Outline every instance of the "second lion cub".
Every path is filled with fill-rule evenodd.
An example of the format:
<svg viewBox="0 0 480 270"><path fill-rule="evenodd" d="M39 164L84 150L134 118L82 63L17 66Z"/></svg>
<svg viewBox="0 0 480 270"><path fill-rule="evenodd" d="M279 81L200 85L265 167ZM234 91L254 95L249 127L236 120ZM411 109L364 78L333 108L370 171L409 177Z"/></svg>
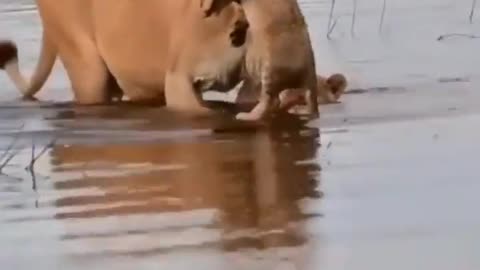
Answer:
<svg viewBox="0 0 480 270"><path fill-rule="evenodd" d="M258 103L252 111L237 114L236 118L240 120L251 121L261 120L278 105L279 94L286 89L304 89L310 92L307 99L308 113L314 117L318 117L317 82L314 55L308 30L304 17L296 0L243 0L242 5L250 25L247 41L247 50L244 70L247 84L255 91L260 91Z"/></svg>

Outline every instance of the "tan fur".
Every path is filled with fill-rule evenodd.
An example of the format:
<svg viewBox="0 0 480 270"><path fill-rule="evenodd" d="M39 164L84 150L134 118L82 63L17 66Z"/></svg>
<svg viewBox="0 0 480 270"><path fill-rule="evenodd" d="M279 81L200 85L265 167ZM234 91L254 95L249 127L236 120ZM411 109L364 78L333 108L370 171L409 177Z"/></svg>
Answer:
<svg viewBox="0 0 480 270"><path fill-rule="evenodd" d="M246 0L242 2L250 26L245 67L245 72L248 83L246 85L252 89L246 91L259 92L258 104L251 112L238 114L236 119L256 121L266 117L276 106L279 94L285 89L306 89L311 92L308 96L309 113L314 117L318 116L317 94L315 90L317 86L317 80L315 72L315 62L311 43L306 23L296 0Z"/></svg>
<svg viewBox="0 0 480 270"><path fill-rule="evenodd" d="M327 78L319 75L317 75L317 82L318 104L325 104L338 103L340 98L346 90L348 84L345 75L339 73L335 73ZM303 89L288 89L281 93L280 98L280 105L278 109L287 111L294 107L298 105L305 105L308 93ZM299 110L295 110L296 112Z"/></svg>
<svg viewBox="0 0 480 270"><path fill-rule="evenodd" d="M10 41L0 41L0 69L4 69L16 87L23 95L27 99L33 99L33 97L40 89L43 86L51 72L56 59L56 50L45 32L44 31L42 39L40 58L35 71L30 80L25 79L20 72L18 61L18 50L16 44Z"/></svg>
<svg viewBox="0 0 480 270"><path fill-rule="evenodd" d="M53 63L57 55L66 69L73 90L76 102L80 104L95 104L108 102L113 96L118 96L119 87L131 101L145 101L166 98L173 109L197 111L202 111L203 107L192 85L196 77L205 77L211 80L219 80L226 84L243 59L245 49L241 41L246 32L248 25L242 8L236 1L230 0L77 0L37 0L44 31L44 41L37 71L28 84L15 67L16 63L10 65L9 74L17 78L17 86L24 95L33 96L40 88L51 70Z"/></svg>

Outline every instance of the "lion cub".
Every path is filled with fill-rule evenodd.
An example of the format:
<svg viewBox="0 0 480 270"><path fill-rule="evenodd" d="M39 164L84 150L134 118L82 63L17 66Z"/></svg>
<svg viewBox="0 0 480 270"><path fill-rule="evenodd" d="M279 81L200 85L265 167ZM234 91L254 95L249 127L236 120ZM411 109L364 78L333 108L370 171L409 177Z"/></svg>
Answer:
<svg viewBox="0 0 480 270"><path fill-rule="evenodd" d="M319 76L317 78L319 95L318 99L320 104L337 103L340 98L344 93L348 85L347 79L344 75L339 73L336 73L326 78Z"/></svg>
<svg viewBox="0 0 480 270"><path fill-rule="evenodd" d="M340 98L346 90L348 84L345 76L339 73L335 73L327 78L319 75L317 75L317 82L318 104L325 104L338 103ZM280 94L280 101L279 110L288 111L294 107L298 105L306 105L306 102L308 93L303 89L287 89ZM296 109L295 112L299 112Z"/></svg>
<svg viewBox="0 0 480 270"><path fill-rule="evenodd" d="M318 117L317 84L314 55L306 22L298 4L296 0L243 0L242 5L250 25L247 41L247 50L244 69L247 84L255 91L260 91L258 103L252 111L237 114L236 119L250 121L256 121L264 118L277 107L280 93L287 89L304 89L310 93L307 97L308 112L314 117Z"/></svg>

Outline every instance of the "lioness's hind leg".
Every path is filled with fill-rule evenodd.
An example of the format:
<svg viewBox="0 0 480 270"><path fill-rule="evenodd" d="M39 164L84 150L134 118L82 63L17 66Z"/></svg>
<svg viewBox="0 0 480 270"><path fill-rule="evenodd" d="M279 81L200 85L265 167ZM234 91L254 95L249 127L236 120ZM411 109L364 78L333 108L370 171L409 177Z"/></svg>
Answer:
<svg viewBox="0 0 480 270"><path fill-rule="evenodd" d="M101 58L93 47L85 46L79 51L73 52L69 52L68 57L62 57L63 63L69 77L74 94L75 100L78 104L85 105L95 105L104 104L110 102L109 84L110 76L108 69Z"/></svg>

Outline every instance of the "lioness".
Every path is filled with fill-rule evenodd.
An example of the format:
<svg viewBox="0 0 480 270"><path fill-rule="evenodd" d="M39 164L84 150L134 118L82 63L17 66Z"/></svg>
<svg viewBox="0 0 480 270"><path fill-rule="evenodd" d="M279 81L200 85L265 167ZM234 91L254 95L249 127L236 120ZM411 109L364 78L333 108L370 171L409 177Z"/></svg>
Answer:
<svg viewBox="0 0 480 270"><path fill-rule="evenodd" d="M245 63L246 88L251 88L259 92L259 102L252 111L237 114L236 118L240 120L255 121L262 119L275 108L280 93L287 89L307 89L310 93L308 97L308 112L314 117L318 117L317 81L313 51L305 19L296 0L243 0L242 5L245 11L250 27L247 39L247 51Z"/></svg>
<svg viewBox="0 0 480 270"><path fill-rule="evenodd" d="M166 98L167 106L184 111L205 111L193 86L196 77L200 77L215 81L220 85L231 85L234 81L245 52L245 37L248 27L248 22L238 0L93 0L36 0L43 25L42 49L36 71L30 80L26 80L19 72L16 48L13 43L2 43L6 53L0 56L1 65L25 97L33 97L43 85L50 73L57 56L62 61L70 80L76 102L80 104L96 104L108 102L119 87L131 101L145 101Z"/></svg>

